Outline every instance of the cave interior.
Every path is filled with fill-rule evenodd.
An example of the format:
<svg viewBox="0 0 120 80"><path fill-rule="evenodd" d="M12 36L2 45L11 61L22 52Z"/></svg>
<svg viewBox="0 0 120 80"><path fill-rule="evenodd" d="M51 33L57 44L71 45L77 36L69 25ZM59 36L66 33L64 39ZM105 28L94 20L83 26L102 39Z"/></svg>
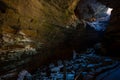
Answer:
<svg viewBox="0 0 120 80"><path fill-rule="evenodd" d="M64 1L60 0L6 0L0 0L0 80L120 80L120 26L119 28L120 20L120 7L119 9L120 1L118 0L68 0Z"/></svg>

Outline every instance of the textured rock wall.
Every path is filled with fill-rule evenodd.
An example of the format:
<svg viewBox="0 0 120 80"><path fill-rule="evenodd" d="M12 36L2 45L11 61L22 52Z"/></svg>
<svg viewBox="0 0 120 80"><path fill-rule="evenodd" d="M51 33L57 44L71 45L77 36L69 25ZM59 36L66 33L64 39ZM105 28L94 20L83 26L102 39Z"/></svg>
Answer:
<svg viewBox="0 0 120 80"><path fill-rule="evenodd" d="M56 25L61 26L66 26L68 24L72 22L73 16L72 18L73 13L72 9L73 10L77 2L77 0L75 1L71 0L65 1L64 2L60 0L58 1L53 0L49 1L45 0L46 1L42 0L23 0L25 1L17 0L18 1L13 0L9 1L10 0L1 0L1 4L2 4L0 8L1 14L0 12L1 20L0 19L1 23L2 34L10 34L14 37L15 35L21 31L22 32L28 37L31 39L42 43L49 44L50 41L47 40L48 36L50 36L49 38L52 38L58 36L60 40L63 36L61 31L57 31L57 28L53 27ZM51 36L53 33L57 35L56 36ZM57 34L61 33L61 35L59 35Z"/></svg>
<svg viewBox="0 0 120 80"><path fill-rule="evenodd" d="M82 20L91 21L91 19L95 18L94 19L100 18L106 13L107 9L107 7L96 0L82 0L80 1L79 2L77 6L76 5L75 13L77 17L81 20L82 18Z"/></svg>
<svg viewBox="0 0 120 80"><path fill-rule="evenodd" d="M120 22L120 7L119 9L120 1L118 0L114 0L116 1L111 0L107 1L108 0L97 0L99 1L107 6L114 9L112 10L114 11L112 11L109 25L106 31L106 33L104 37L105 37L103 41L103 45L106 50L108 54L110 54L114 56L120 56L119 52L120 54L120 49L119 51L120 47L120 26L119 28Z"/></svg>
<svg viewBox="0 0 120 80"><path fill-rule="evenodd" d="M76 20L77 20L74 14L74 10L75 8L75 13L78 18L81 19L88 20L94 17L96 18L100 16L96 16L103 13L106 11L106 7L99 3L95 3L97 2L92 0L85 1L87 0L81 0L79 3L79 0L68 0L64 1L60 0L12 0L0 0L0 56L0 65L1 63L0 68L1 68L0 73L16 68L18 65L21 69L21 65L26 64L25 66L26 66L33 69L33 68L34 67L30 65L37 64L33 66L38 66L41 62L45 62L45 59L49 60L53 58L53 56L51 56L55 53L59 53L55 55L54 54L55 59L60 54L66 57L64 53L70 53L75 48L86 47L86 45L90 45L99 40L95 40L99 37L96 31L92 30L86 30L81 23L76 26ZM119 35L119 9L118 4L119 6L119 0L117 3L115 0L114 5L113 5L107 3L104 3L105 1L102 2L109 7L115 8L112 12L111 21L106 33L104 47L109 50L114 52L115 51L119 50L119 42L120 44ZM39 50L40 55L37 55L37 50ZM76 6L78 2L78 6L76 8ZM49 55L51 58L48 58ZM102 8L101 12L100 8ZM97 5L92 5L95 4ZM98 7L96 6L99 5ZM79 16L77 15L80 14ZM72 46L74 47L69 47ZM64 49L67 48L66 50Z"/></svg>
<svg viewBox="0 0 120 80"><path fill-rule="evenodd" d="M51 48L53 49L65 40L65 35L64 30L68 29L65 27L68 25L70 25L76 21L76 19L74 13L74 9L76 5L79 0L68 0L64 1L60 0L0 0L0 56L0 68L1 68L0 72L1 74L8 70L13 69L18 66L25 64L23 63L27 63L32 60L34 61L30 63L32 64L39 60L40 61L35 63L37 64L35 66L39 65L41 61L42 62L52 54L52 53L49 48ZM39 52L37 52L37 50L42 48L45 47L45 49L42 49L43 50L49 53L50 54L41 53L41 51ZM37 53L40 53L40 55L36 57L33 56Z"/></svg>

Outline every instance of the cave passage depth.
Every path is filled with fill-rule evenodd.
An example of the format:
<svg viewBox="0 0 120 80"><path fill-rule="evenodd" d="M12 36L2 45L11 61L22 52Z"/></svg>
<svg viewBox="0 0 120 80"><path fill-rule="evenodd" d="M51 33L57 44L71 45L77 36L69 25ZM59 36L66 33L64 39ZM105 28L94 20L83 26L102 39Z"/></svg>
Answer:
<svg viewBox="0 0 120 80"><path fill-rule="evenodd" d="M120 74L120 61L119 54L120 44L120 40L119 15L120 11L119 5L120 1L118 0L72 0L14 0L0 0L0 80L120 80L119 74Z"/></svg>

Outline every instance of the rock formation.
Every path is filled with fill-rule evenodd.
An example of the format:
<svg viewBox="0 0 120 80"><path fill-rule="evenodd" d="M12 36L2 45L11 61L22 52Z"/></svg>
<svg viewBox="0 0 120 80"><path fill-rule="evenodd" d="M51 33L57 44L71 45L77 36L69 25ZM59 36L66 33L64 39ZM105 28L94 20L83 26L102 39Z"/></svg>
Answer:
<svg viewBox="0 0 120 80"><path fill-rule="evenodd" d="M53 60L53 56L55 58L54 60L61 57L63 60L63 56L66 58L70 57L73 50L76 50L77 52L92 46L96 43L100 41L101 41L101 33L95 30L94 27L89 27L91 26L87 23L89 22L93 22L100 18L107 15L103 14L107 11L108 7L113 8L109 24L104 37L102 47L103 52L107 52L104 54L110 54L119 53L120 45L120 37L119 33L120 33L119 23L120 15L119 16L120 11L119 7L120 1L118 0L114 1L112 0L106 1L108 0L64 0L66 1L60 0L0 0L0 56L0 75L5 74L3 73L19 72L22 68L26 68L30 71L32 71L42 64L50 60Z"/></svg>
<svg viewBox="0 0 120 80"><path fill-rule="evenodd" d="M79 0L69 0L65 1L57 0L21 0L0 0L0 56L0 69L1 67L0 73L10 70L15 68L18 66L22 65L31 61L31 60L38 59L41 61L37 63L39 63L42 62L52 54L53 56L53 53L49 50L53 49L60 44L64 42L66 36L65 33L64 33L67 28L66 27L67 25L71 25L76 22L76 18L74 14L74 9ZM37 58L37 57L34 58L32 57L36 55L40 57ZM34 60L33 63L35 62Z"/></svg>
<svg viewBox="0 0 120 80"><path fill-rule="evenodd" d="M107 1L108 0L97 0L99 1L107 6L111 8L113 8L110 19L109 25L107 29L106 33L104 37L105 37L103 41L103 45L106 50L108 55L111 54L112 56L120 56L119 54L120 52L119 48L120 50L120 34L119 36L120 32L119 22L120 20L120 7L119 9L120 1L118 0L114 0L116 1L111 0Z"/></svg>

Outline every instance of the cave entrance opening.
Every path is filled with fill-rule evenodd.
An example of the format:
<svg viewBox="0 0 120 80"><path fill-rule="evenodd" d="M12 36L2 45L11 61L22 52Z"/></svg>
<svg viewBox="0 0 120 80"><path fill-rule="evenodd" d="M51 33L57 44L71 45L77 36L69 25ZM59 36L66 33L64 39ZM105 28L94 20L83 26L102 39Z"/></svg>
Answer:
<svg viewBox="0 0 120 80"><path fill-rule="evenodd" d="M114 10L112 8L108 8L106 13L109 15L111 15L111 11Z"/></svg>
<svg viewBox="0 0 120 80"><path fill-rule="evenodd" d="M113 9L106 6L102 4L96 0L83 0L79 2L74 11L76 16L81 22L82 23L86 24L93 28L97 31L105 31L107 26L108 26L110 18L111 12Z"/></svg>
<svg viewBox="0 0 120 80"><path fill-rule="evenodd" d="M75 48L77 44L77 48L74 49L78 52L81 52L83 49L83 47L85 51L88 48L95 48L95 46L98 42L101 45L103 39L106 31L107 29L108 26L109 28L109 24L111 13L113 9L108 7L105 5L101 3L96 0L80 0L80 3L79 1L75 9L74 10L75 16L77 17L79 24L78 22L78 26L76 26L76 35L79 35L74 37L77 37L75 42L77 42L73 44L75 44ZM82 44L82 49L81 47Z"/></svg>
<svg viewBox="0 0 120 80"><path fill-rule="evenodd" d="M92 26L96 31L100 31L104 32L108 26L111 14L111 11L114 9L110 8L107 8L107 9L104 13L96 15L98 16L100 17L98 17L91 21L87 21L87 24L89 24L91 28ZM101 16L99 16L99 15L100 15Z"/></svg>

